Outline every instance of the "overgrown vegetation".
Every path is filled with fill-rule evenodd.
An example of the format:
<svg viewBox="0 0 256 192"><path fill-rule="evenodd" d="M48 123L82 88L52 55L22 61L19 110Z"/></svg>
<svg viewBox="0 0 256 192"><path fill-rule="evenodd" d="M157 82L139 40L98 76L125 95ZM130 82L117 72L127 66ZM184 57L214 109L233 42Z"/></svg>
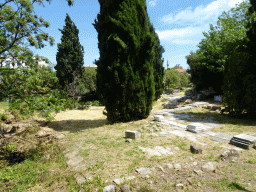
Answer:
<svg viewBox="0 0 256 192"><path fill-rule="evenodd" d="M203 33L206 38L201 41L198 46L200 49L195 52L191 51L190 55L186 56L187 62L190 67L188 71L191 75L191 81L195 86L197 91L205 88L212 87L216 93L223 96L223 101L227 108L221 112L226 112L232 115L241 116L246 113L252 117L256 110L254 94L256 90L255 84L256 76L252 69L255 67L255 56L254 52L255 48L255 26L256 14L249 1L245 1L237 5L227 13L223 12L218 21L218 26L214 27L211 23L209 33Z"/></svg>

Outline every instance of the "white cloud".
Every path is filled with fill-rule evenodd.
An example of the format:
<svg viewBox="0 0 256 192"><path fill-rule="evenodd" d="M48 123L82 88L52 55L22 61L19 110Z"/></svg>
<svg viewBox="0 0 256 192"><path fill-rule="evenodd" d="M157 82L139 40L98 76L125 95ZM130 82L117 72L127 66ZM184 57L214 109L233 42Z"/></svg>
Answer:
<svg viewBox="0 0 256 192"><path fill-rule="evenodd" d="M169 15L163 16L162 21L169 24L188 25L189 27L160 31L156 31L158 35L161 40L167 40L172 43L179 44L184 44L199 43L199 41L195 41L195 36L202 35L202 31L206 31L206 33L209 29L209 23L217 22L217 18L221 15L223 11L229 10L237 4L242 2L244 0L217 0L212 2L206 6L201 5L197 7L193 11L191 7L186 8L186 9L181 11L174 16L172 12Z"/></svg>
<svg viewBox="0 0 256 192"><path fill-rule="evenodd" d="M234 4L240 3L244 0L216 0L211 3L205 7L202 5L196 7L194 11L193 11L191 7L186 8L186 9L181 11L177 14L174 17L172 13L163 17L162 20L163 21L169 24L174 23L183 24L187 22L191 22L194 24L199 24L203 22L207 22L210 19L218 17L222 12L230 9L236 5Z"/></svg>
<svg viewBox="0 0 256 192"><path fill-rule="evenodd" d="M153 0L155 1L150 1L149 4L151 7L155 7L156 5L156 1L158 0Z"/></svg>

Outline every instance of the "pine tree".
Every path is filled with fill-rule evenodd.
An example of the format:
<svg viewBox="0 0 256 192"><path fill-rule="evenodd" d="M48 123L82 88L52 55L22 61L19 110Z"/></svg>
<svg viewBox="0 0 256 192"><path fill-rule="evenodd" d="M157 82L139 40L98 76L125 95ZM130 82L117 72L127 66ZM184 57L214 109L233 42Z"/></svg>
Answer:
<svg viewBox="0 0 256 192"><path fill-rule="evenodd" d="M113 123L118 121L127 122L132 120L143 119L147 117L150 113L155 95L154 69L152 60L155 46L154 37L150 31L150 22L147 14L146 3L144 0L127 0L123 1L117 0L111 0L107 1L99 1L100 5L100 13L97 17L98 21L95 20L94 26L98 33L98 45L100 53L100 59L94 62L97 66L97 94L101 103L106 107L108 120Z"/></svg>
<svg viewBox="0 0 256 192"><path fill-rule="evenodd" d="M78 35L79 31L76 26L72 21L68 14L67 15L65 21L65 25L63 29L64 30L58 29L61 31L62 35L61 39L61 43L57 45L58 47L58 51L56 56L57 64L55 67L56 72L56 76L57 76L62 89L67 91L68 89L68 85L72 84L74 82L74 78L77 76L81 77L82 73L82 67L84 63L83 55L84 53L84 49L82 45L80 44Z"/></svg>

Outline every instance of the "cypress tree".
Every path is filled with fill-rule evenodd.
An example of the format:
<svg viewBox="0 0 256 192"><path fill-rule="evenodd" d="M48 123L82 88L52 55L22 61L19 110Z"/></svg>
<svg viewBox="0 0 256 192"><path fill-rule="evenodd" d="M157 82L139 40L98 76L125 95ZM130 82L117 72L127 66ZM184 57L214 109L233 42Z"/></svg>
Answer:
<svg viewBox="0 0 256 192"><path fill-rule="evenodd" d="M154 40L154 46L153 50L154 50L152 57L152 61L154 69L154 73L155 89L155 101L158 100L163 92L164 82L163 84L164 70L163 64L164 60L163 58L161 61L162 55L163 52L164 54L165 50L160 44L160 41L158 36L154 29L153 25L151 23L150 26L150 33L151 33Z"/></svg>
<svg viewBox="0 0 256 192"><path fill-rule="evenodd" d="M57 64L55 67L56 72L56 76L58 77L61 88L67 91L68 89L68 84L73 83L74 81L75 76L81 76L82 74L82 67L84 63L83 55L84 53L84 49L82 45L80 44L78 35L79 31L74 23L71 19L67 13L67 15L65 21L65 25L63 29L64 30L58 29L61 31L62 35L61 39L61 43L57 45L58 47L58 51L56 56Z"/></svg>
<svg viewBox="0 0 256 192"><path fill-rule="evenodd" d="M153 35L150 31L150 22L147 13L146 3L145 0L115 0L103 1L99 0L100 6L100 12L97 16L98 21L95 20L94 26L98 33L98 45L100 53L100 58L93 63L97 65L97 89L96 91L100 101L106 107L108 120L113 123L118 121L125 122L146 118L150 113L155 95L154 69L152 60L153 58L155 44Z"/></svg>

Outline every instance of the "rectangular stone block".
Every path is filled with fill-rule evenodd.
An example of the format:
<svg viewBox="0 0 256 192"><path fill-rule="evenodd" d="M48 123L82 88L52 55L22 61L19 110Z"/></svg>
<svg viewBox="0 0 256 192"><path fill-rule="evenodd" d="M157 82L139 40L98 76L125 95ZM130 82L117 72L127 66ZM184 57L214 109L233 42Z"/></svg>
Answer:
<svg viewBox="0 0 256 192"><path fill-rule="evenodd" d="M196 133L203 131L207 130L206 129L203 124L199 123L194 123L187 125L187 126L186 130L191 132Z"/></svg>
<svg viewBox="0 0 256 192"><path fill-rule="evenodd" d="M235 136L231 139L230 144L246 149L252 149L250 148L255 147L256 139L256 137L247 135L245 134L239 134L241 135L237 135Z"/></svg>
<svg viewBox="0 0 256 192"><path fill-rule="evenodd" d="M134 131L126 130L125 135L126 138L136 139L140 137L141 135L141 133L137 131Z"/></svg>

